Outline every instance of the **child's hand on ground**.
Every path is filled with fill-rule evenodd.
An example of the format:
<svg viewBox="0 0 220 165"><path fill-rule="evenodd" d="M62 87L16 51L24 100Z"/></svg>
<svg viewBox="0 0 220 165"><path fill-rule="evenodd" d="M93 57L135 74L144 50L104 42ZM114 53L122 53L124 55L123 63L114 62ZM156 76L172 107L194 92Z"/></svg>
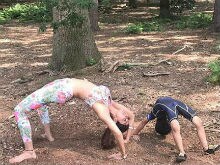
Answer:
<svg viewBox="0 0 220 165"><path fill-rule="evenodd" d="M136 141L140 141L140 136L138 135L133 135L132 138Z"/></svg>
<svg viewBox="0 0 220 165"><path fill-rule="evenodd" d="M108 155L108 159L121 160L126 158L127 156L127 155L124 157L123 158L121 153L115 153L113 154L109 156Z"/></svg>

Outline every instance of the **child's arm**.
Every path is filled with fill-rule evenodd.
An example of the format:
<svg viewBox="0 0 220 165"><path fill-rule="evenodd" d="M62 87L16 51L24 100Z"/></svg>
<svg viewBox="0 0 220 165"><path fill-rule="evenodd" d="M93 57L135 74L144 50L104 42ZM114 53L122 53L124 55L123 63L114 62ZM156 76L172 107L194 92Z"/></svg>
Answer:
<svg viewBox="0 0 220 165"><path fill-rule="evenodd" d="M145 126L149 121L147 118L143 120L142 120L137 127L132 133L132 135L138 135L140 132Z"/></svg>

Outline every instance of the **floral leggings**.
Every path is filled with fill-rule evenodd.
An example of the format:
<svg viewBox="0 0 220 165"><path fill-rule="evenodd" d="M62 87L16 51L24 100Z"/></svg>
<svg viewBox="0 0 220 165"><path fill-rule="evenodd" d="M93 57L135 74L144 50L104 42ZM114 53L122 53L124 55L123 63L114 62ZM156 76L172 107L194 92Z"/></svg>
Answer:
<svg viewBox="0 0 220 165"><path fill-rule="evenodd" d="M32 136L31 130L31 126L27 116L27 113L31 111L32 110L37 110L40 117L42 123L47 125L50 121L47 104L52 102L56 103L63 104L67 101L72 98L73 94L73 84L71 79L70 78L66 78L64 79L59 79L52 82L48 84L37 90L28 96L17 105L14 110L15 119L16 119L20 133L22 137L24 143L27 142L31 142L32 140L31 136Z"/></svg>

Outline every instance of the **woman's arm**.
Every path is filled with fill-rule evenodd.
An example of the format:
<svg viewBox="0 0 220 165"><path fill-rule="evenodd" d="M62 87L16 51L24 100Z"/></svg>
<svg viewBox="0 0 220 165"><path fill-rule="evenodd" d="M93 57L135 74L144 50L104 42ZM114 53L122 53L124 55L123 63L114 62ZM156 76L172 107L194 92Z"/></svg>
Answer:
<svg viewBox="0 0 220 165"><path fill-rule="evenodd" d="M121 104L118 103L114 101L112 101L112 105L117 109L121 109L128 115L129 121L129 129L128 129L125 141L125 143L127 143L132 135L132 131L134 130L134 118L135 116L133 112Z"/></svg>
<svg viewBox="0 0 220 165"><path fill-rule="evenodd" d="M116 139L120 149L121 155L121 159L127 157L125 149L124 141L123 136L121 132L118 127L117 127L115 123L110 116L109 110L102 104L100 103L95 103L93 106L93 108L96 113L101 120L106 123L108 127L112 132L114 134L115 138Z"/></svg>

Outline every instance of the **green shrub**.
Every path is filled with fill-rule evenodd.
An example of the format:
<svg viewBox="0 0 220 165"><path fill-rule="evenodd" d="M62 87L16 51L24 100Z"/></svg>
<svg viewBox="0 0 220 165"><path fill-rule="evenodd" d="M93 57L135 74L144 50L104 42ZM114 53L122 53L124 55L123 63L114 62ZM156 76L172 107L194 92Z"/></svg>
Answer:
<svg viewBox="0 0 220 165"><path fill-rule="evenodd" d="M220 84L220 58L212 62L210 62L208 66L211 71L211 75L209 76L207 80L212 83L215 84Z"/></svg>
<svg viewBox="0 0 220 165"><path fill-rule="evenodd" d="M138 34L142 32L143 30L142 25L140 24L135 25L137 24L130 24L125 28L125 32L131 34Z"/></svg>
<svg viewBox="0 0 220 165"><path fill-rule="evenodd" d="M191 28L189 29L207 28L212 22L212 16L211 14L201 13L197 13L190 16L175 17L175 19L178 18L177 20L170 19L158 18L156 17L146 22L141 22L130 24L125 28L125 32L128 33L133 34L137 34L143 32L160 31L167 28L173 28L182 29Z"/></svg>
<svg viewBox="0 0 220 165"><path fill-rule="evenodd" d="M124 64L120 66L115 70L120 71L128 70L132 69L132 66L128 64Z"/></svg>
<svg viewBox="0 0 220 165"><path fill-rule="evenodd" d="M189 28L192 29L205 28L209 26L210 26L210 25L212 21L212 16L211 14L201 13L197 13L190 16L187 16L183 17L179 20L176 23L176 28L181 29Z"/></svg>
<svg viewBox="0 0 220 165"><path fill-rule="evenodd" d="M6 18L3 13L0 12L0 24L6 23L9 19Z"/></svg>
<svg viewBox="0 0 220 165"><path fill-rule="evenodd" d="M0 21L3 20L5 21L3 22L13 19L17 19L20 21L31 21L40 23L43 22L47 22L52 20L51 16L49 15L47 10L44 4L42 3L36 3L34 4L17 4L11 7L3 9L4 10L0 11Z"/></svg>
<svg viewBox="0 0 220 165"><path fill-rule="evenodd" d="M92 66L96 64L98 62L93 58L89 58L88 60L87 58L86 65L88 66Z"/></svg>
<svg viewBox="0 0 220 165"><path fill-rule="evenodd" d="M157 31L161 31L162 27L161 24L165 24L163 23L158 20L154 20L152 21L143 23L143 30L144 32Z"/></svg>
<svg viewBox="0 0 220 165"><path fill-rule="evenodd" d="M134 24L130 24L125 28L125 32L131 34L138 34L142 32L159 31L161 31L163 26L166 24L167 24L168 20L166 19L160 19L156 18L156 19L149 20L148 22L143 22Z"/></svg>

